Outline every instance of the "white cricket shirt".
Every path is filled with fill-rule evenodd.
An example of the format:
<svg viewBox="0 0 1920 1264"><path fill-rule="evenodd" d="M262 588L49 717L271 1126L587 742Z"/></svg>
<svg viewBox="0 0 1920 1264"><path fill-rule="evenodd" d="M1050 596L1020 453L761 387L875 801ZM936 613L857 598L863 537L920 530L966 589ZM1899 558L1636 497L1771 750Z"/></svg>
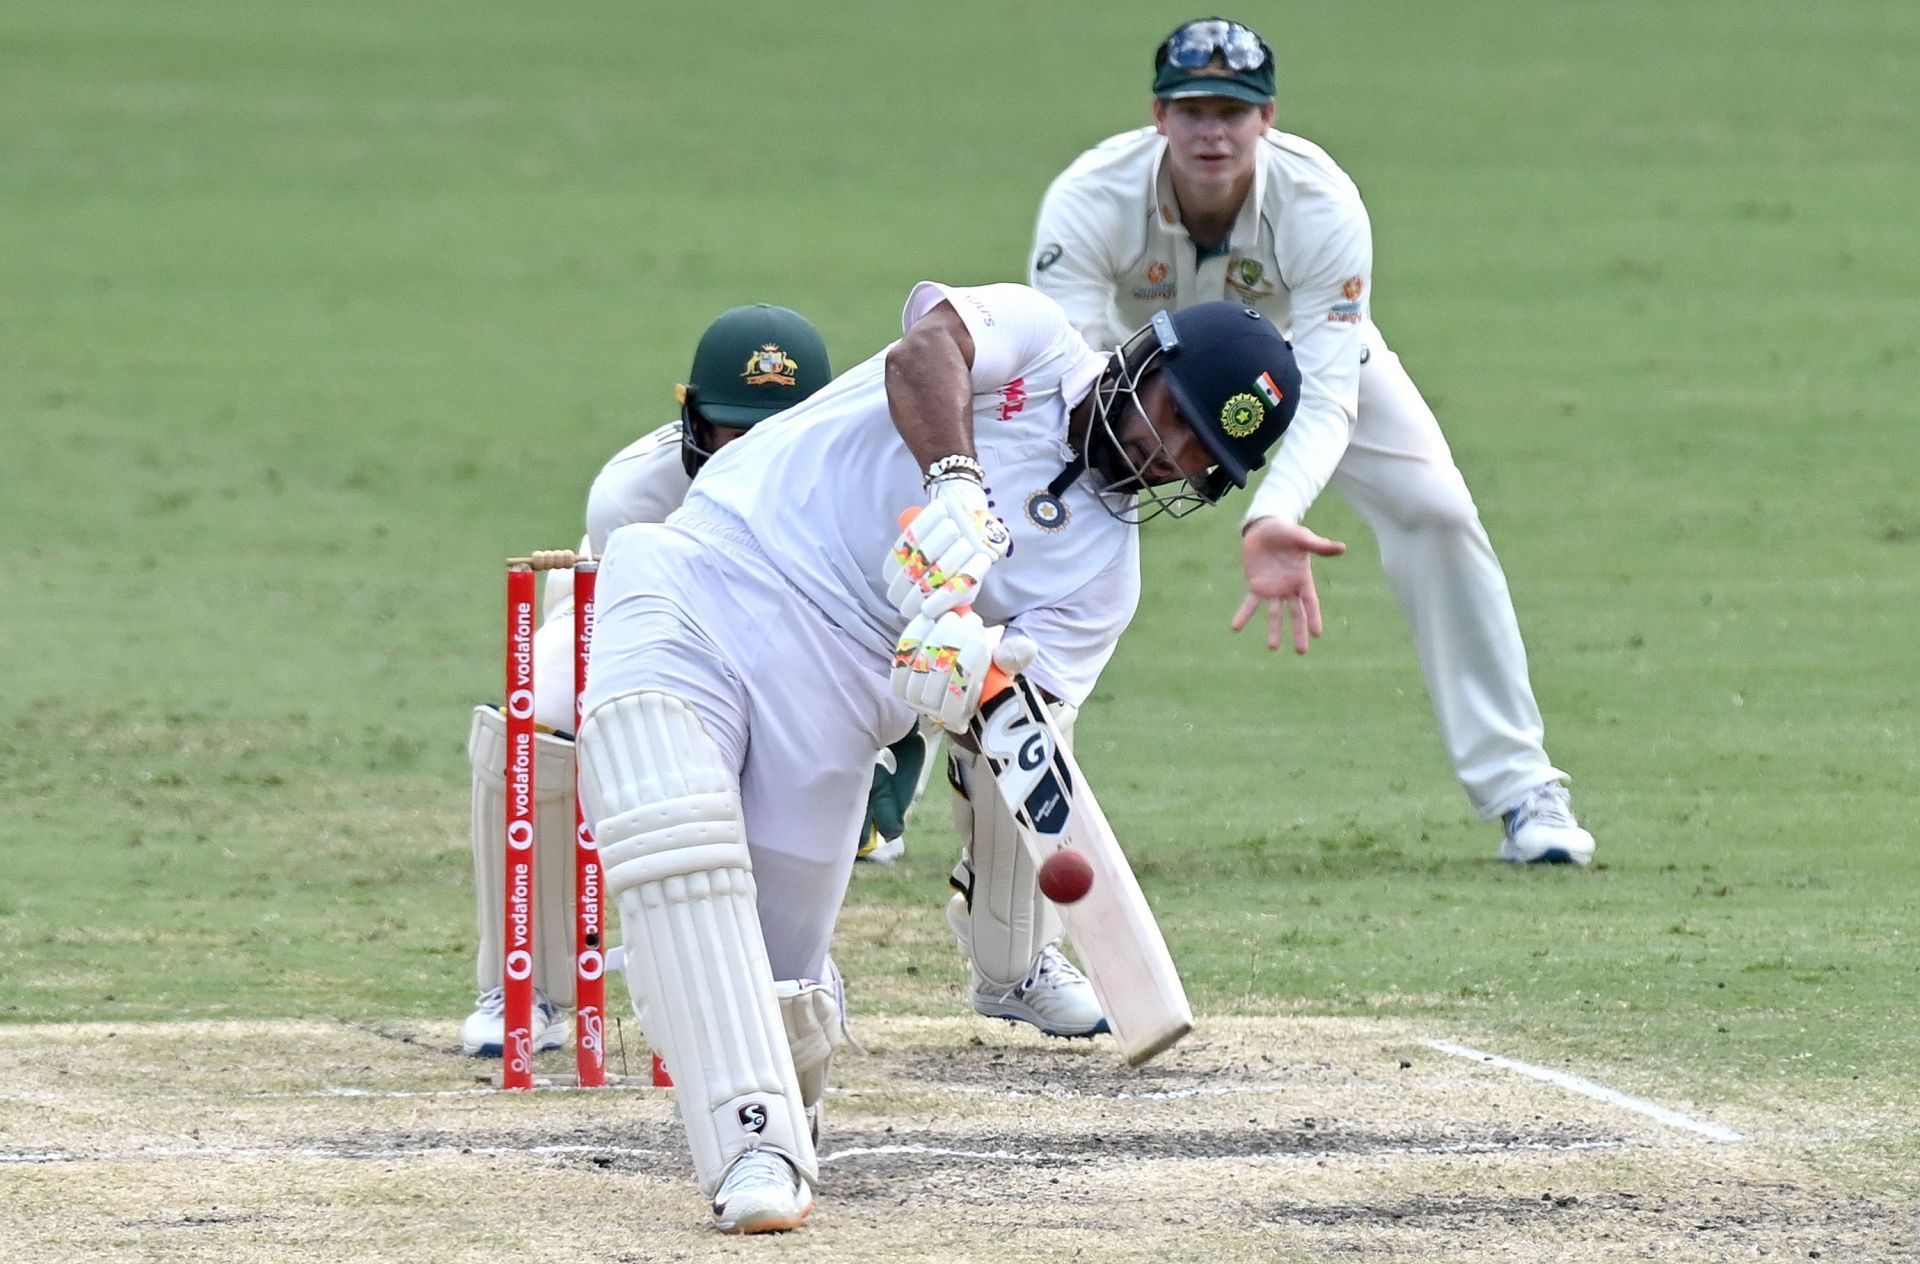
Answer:
<svg viewBox="0 0 1920 1264"><path fill-rule="evenodd" d="M1027 673L1037 686L1075 705L1083 703L1137 607L1139 588L1137 530L1105 510L1084 475L1055 497L1047 489L1073 457L1066 440L1068 415L1103 373L1109 358L1089 348L1057 304L1025 286L1006 284L969 288L920 283L906 301L903 330L945 300L959 313L973 340L973 434L991 502L1010 528L1012 552L989 570L973 604L987 624L1007 624L1036 640L1041 653ZM906 623L887 598L880 570L899 533L899 513L926 504L921 470L892 422L885 390L883 349L800 404L728 445L705 466L671 525L719 512L745 523L770 561L836 625L890 657Z"/></svg>
<svg viewBox="0 0 1920 1264"><path fill-rule="evenodd" d="M608 536L620 527L634 523L661 523L684 502L691 480L682 463L681 442L685 426L678 419L653 430L615 454L595 477L588 496L586 523L591 552L596 556L604 553Z"/></svg>
<svg viewBox="0 0 1920 1264"><path fill-rule="evenodd" d="M1364 331L1370 330L1371 232L1366 211L1354 183L1318 145L1271 129L1259 144L1253 186L1228 237L1228 250L1202 261L1180 218L1166 161L1167 141L1149 127L1111 137L1081 156L1051 184L1042 202L1030 266L1031 284L1061 303L1073 325L1096 347L1115 348L1157 312L1224 298L1266 313L1291 340L1304 381L1298 411L1254 496L1247 517L1276 516L1298 523L1329 479L1348 445L1356 415Z"/></svg>

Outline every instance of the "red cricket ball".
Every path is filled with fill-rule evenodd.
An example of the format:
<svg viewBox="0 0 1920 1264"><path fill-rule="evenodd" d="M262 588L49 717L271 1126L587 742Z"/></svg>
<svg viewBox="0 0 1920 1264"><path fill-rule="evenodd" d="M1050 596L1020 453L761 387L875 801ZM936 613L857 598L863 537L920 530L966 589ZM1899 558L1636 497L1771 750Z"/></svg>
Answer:
<svg viewBox="0 0 1920 1264"><path fill-rule="evenodd" d="M1094 878L1093 868L1084 855L1078 851L1064 848L1048 856L1038 871L1038 884L1042 893L1057 904L1071 904L1083 898L1092 887Z"/></svg>

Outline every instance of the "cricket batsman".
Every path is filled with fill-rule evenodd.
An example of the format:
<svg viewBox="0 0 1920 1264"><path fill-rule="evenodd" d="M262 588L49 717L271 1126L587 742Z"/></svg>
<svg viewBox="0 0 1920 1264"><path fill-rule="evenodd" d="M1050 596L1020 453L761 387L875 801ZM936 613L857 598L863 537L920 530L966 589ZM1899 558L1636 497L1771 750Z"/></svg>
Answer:
<svg viewBox="0 0 1920 1264"><path fill-rule="evenodd" d="M1308 509L1329 484L1351 504L1376 535L1382 565L1407 618L1444 745L1469 799L1483 818L1503 821L1502 861L1589 863L1596 844L1573 815L1563 772L1550 763L1508 583L1436 418L1372 318L1372 245L1369 218L1356 186L1320 147L1276 129L1273 49L1242 23L1207 17L1178 26L1154 53L1152 126L1115 135L1080 156L1051 184L1039 209L1030 282L1062 305L1075 328L1095 347L1113 347L1151 311L1225 299L1260 311L1291 336L1304 382L1297 418L1247 509L1241 544L1249 595L1231 624L1237 631L1265 604L1270 648L1278 649L1289 617L1296 653L1323 629L1310 560L1345 550L1302 525Z"/></svg>
<svg viewBox="0 0 1920 1264"><path fill-rule="evenodd" d="M678 389L681 417L643 436L613 456L591 483L581 550L597 556L615 529L634 523L659 523L681 505L696 475L711 456L753 427L811 396L833 377L827 349L815 326L791 309L758 303L723 312L700 337L688 381ZM537 788L533 1050L544 1051L564 1046L574 999L571 905L575 883L570 803L574 782L571 571L549 571L535 646ZM1019 855L994 866L996 851L980 848L989 872L1002 875L993 901L981 897L982 914L1010 907L1026 915L998 915L975 940L977 952L964 952L977 979L1007 979L974 995L978 1012L1033 1024L1049 1035L1091 1035L1105 1026L1089 982L1055 947L1059 928L1002 808L1002 835ZM461 1027L461 1050L469 1056L498 1057L505 1037L502 951L506 727L498 707L480 705L473 712L469 743L477 937L475 1006ZM904 851L905 816L919 785L926 744L918 728L884 750L872 771L868 813L857 832L856 859L889 862ZM1017 943L1000 925L1026 931Z"/></svg>
<svg viewBox="0 0 1920 1264"><path fill-rule="evenodd" d="M628 950L627 987L649 1042L672 1067L697 1182L724 1233L794 1229L810 1214L818 1168L814 1141L840 1016L835 990L819 982L854 858L848 841L865 808L874 755L927 717L958 734L978 708L990 660L1069 706L1085 700L1139 601L1138 522L1215 503L1259 468L1293 415L1300 387L1292 353L1273 324L1241 304L1206 303L1154 319L1113 353L1089 348L1057 304L1025 286L952 287L923 282L907 297L901 338L768 426L757 427L716 454L666 524L628 526L611 536L599 573L599 613L579 742L584 797Z"/></svg>

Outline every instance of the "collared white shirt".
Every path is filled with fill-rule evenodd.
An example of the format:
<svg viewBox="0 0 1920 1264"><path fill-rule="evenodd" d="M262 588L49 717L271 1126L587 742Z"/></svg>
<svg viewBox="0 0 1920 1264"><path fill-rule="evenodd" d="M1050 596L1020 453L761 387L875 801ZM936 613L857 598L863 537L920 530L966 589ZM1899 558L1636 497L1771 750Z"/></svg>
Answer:
<svg viewBox="0 0 1920 1264"><path fill-rule="evenodd" d="M684 424L677 420L661 426L628 445L610 459L594 479L588 497L586 520L590 551L596 556L604 552L608 537L618 528L634 523L661 523L684 502L691 480L684 467L681 452Z"/></svg>
<svg viewBox="0 0 1920 1264"><path fill-rule="evenodd" d="M1041 653L1027 673L1037 686L1074 705L1084 702L1138 604L1139 588L1137 530L1107 512L1083 475L1055 496L1048 490L1073 457L1066 440L1068 415L1103 373L1109 358L1089 348L1057 304L1026 286L949 287L924 281L911 292L903 314L903 330L945 300L960 314L976 347L972 373L974 442L991 501L1011 532L1012 552L989 570L972 606L989 625L1005 624L1035 639ZM747 525L767 558L838 627L890 656L905 625L880 582L881 565L899 534L900 512L926 504L921 469L893 424L885 394L884 349L806 400L726 446L703 469L671 525L720 510Z"/></svg>
<svg viewBox="0 0 1920 1264"><path fill-rule="evenodd" d="M1248 515L1300 520L1331 476L1345 450L1355 423L1364 333L1370 328L1371 231L1357 187L1323 150L1305 139L1270 129L1260 142L1252 188L1229 234L1227 251L1202 261L1180 219L1166 159L1167 141L1150 127L1115 135L1083 154L1052 183L1041 204L1030 270L1032 285L1060 302L1075 327L1096 347L1115 348L1157 312L1224 298L1264 312L1291 339L1303 379L1299 409L1252 500Z"/></svg>

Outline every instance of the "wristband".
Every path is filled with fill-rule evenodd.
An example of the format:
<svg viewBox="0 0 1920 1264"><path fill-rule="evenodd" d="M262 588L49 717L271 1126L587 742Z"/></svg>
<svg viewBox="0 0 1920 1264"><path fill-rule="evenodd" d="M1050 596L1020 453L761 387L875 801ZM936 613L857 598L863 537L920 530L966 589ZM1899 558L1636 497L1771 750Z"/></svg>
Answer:
<svg viewBox="0 0 1920 1264"><path fill-rule="evenodd" d="M923 486L930 489L934 483L943 479L957 476L966 477L984 485L984 469L975 458L961 454L954 454L936 460L927 467L923 479Z"/></svg>

